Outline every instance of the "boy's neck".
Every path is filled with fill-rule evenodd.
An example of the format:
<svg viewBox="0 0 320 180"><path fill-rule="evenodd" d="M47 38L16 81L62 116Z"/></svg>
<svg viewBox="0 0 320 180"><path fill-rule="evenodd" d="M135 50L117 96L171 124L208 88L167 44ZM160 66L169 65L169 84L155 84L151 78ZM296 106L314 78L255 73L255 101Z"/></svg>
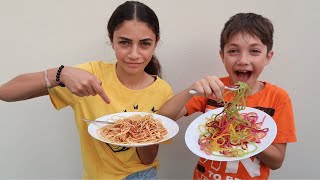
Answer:
<svg viewBox="0 0 320 180"><path fill-rule="evenodd" d="M250 87L251 89L251 90L248 95L253 95L261 91L265 87L265 83L261 82L262 81L258 81L252 86L254 87Z"/></svg>

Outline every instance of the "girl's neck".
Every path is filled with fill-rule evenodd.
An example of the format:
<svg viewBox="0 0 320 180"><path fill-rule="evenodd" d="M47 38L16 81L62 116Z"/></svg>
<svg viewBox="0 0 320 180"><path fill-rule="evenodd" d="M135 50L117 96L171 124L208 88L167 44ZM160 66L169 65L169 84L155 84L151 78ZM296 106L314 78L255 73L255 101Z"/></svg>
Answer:
<svg viewBox="0 0 320 180"><path fill-rule="evenodd" d="M136 90L140 90L145 88L149 86L154 82L154 78L145 72L143 72L136 74L130 74L118 68L116 68L116 74L119 80L123 85L129 89Z"/></svg>

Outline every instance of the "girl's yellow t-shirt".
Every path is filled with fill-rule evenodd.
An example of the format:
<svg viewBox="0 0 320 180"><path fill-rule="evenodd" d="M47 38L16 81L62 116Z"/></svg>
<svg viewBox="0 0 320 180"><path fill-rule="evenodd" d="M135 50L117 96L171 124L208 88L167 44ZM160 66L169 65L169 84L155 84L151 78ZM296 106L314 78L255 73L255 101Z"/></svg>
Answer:
<svg viewBox="0 0 320 180"><path fill-rule="evenodd" d="M121 84L116 75L115 68L115 64L104 62L96 61L78 65L77 67L85 70L95 75L98 79L102 81L102 87L112 103L106 104L99 95L94 96L80 97L74 95L66 88L56 87L49 90L50 97L53 104L56 109L60 109L70 105L73 108L80 141L83 165L83 179L120 179L124 178L130 174L147 169L153 166L159 166L158 159L149 165L142 164L136 152L136 148L121 147L107 144L91 137L87 130L89 123L82 121L83 118L88 119L96 119L102 116L109 114L121 112L144 112L157 113L157 111L167 100L173 96L173 92L169 84L157 76L154 83L146 88L141 90L132 90L127 88Z"/></svg>

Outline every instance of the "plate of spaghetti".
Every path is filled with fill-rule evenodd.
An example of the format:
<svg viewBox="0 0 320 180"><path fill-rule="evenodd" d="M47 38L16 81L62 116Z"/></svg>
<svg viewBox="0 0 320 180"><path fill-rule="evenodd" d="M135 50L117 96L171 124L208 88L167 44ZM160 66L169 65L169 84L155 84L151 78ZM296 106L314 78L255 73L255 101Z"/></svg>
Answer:
<svg viewBox="0 0 320 180"><path fill-rule="evenodd" d="M233 92L229 91L228 93L234 93L234 98L229 102L224 102L224 107L211 110L197 117L188 127L185 133L185 141L188 148L195 154L203 158L218 161L233 161L248 158L257 154L264 150L272 143L276 136L277 132L277 127L275 122L271 116L260 110L254 108L246 107L246 100L245 91L248 90L247 84L241 83L238 85L242 86L239 91Z"/></svg>
<svg viewBox="0 0 320 180"><path fill-rule="evenodd" d="M271 116L264 112L254 108L247 107L243 110L239 111L240 115L243 116L244 123L236 120L232 122L226 122L224 115L221 115L223 108L218 108L207 112L201 115L192 122L188 127L185 134L185 141L189 149L195 154L206 159L221 161L234 161L244 159L256 155L268 147L273 141L277 133L277 126Z"/></svg>
<svg viewBox="0 0 320 180"><path fill-rule="evenodd" d="M91 136L103 142L115 145L129 147L139 147L151 145L160 143L169 139L175 136L179 132L179 127L176 122L166 117L157 114L140 112L124 112L122 113L117 113L108 115L95 119L101 121L114 121L114 124L110 124L95 122L91 122L88 127L88 131Z"/></svg>

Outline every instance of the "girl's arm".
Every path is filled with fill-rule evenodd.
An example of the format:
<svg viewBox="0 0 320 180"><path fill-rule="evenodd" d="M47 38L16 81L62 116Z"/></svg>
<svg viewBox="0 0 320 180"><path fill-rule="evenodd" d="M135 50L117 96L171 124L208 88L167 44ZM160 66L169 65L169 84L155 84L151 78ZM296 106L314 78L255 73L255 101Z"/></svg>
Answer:
<svg viewBox="0 0 320 180"><path fill-rule="evenodd" d="M152 163L155 159L158 153L159 146L157 143L156 145L152 145L143 147L137 147L136 150L138 155L140 159L143 164L148 165Z"/></svg>
<svg viewBox="0 0 320 180"><path fill-rule="evenodd" d="M34 73L31 73L20 75L4 84L0 86L0 100L7 101L7 102L24 100L48 94L47 85L44 72L38 72ZM101 86L102 85L101 81L97 79L94 75L84 70L78 68L70 67L64 67L60 75L60 80L70 92L80 97L94 95L99 94L106 103L110 103L109 99L106 95ZM56 76L58 68L47 69L47 78L50 83L52 88L59 85L56 81Z"/></svg>
<svg viewBox="0 0 320 180"><path fill-rule="evenodd" d="M283 144L273 144L260 153L255 156L258 158L271 169L274 170L280 168L283 162L285 157L287 143Z"/></svg>
<svg viewBox="0 0 320 180"><path fill-rule="evenodd" d="M20 75L0 86L0 100L6 101L8 102L24 100L28 99L32 97L37 97L41 95L45 95L48 94L46 83L44 77L44 72L37 72L35 73L31 73Z"/></svg>

